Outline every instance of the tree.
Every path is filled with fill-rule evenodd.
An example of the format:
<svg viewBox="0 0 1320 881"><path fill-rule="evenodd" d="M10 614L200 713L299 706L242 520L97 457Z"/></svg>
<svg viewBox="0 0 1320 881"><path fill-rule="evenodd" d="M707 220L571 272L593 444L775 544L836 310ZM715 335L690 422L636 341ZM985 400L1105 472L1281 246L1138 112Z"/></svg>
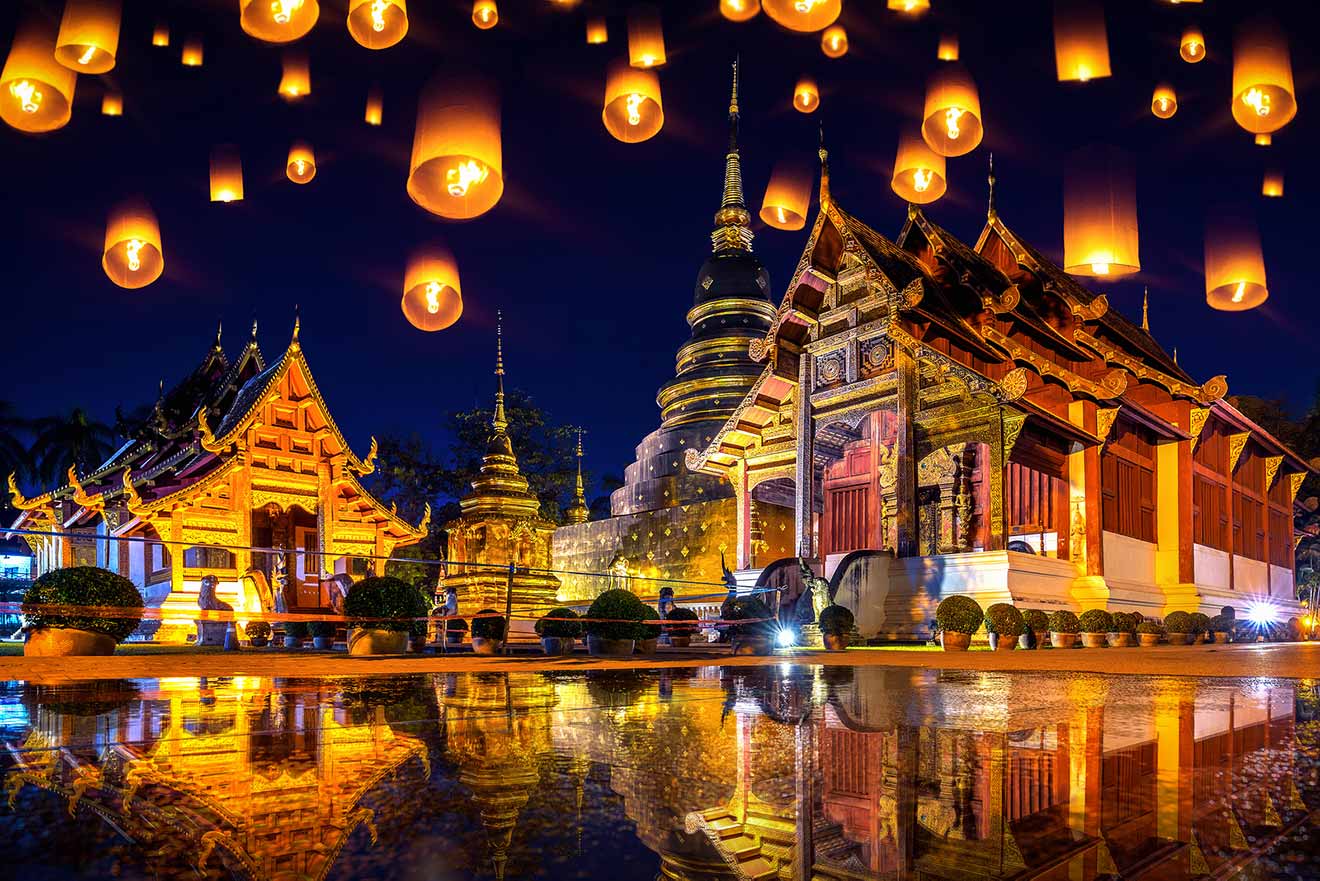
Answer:
<svg viewBox="0 0 1320 881"><path fill-rule="evenodd" d="M83 409L75 408L66 416L49 416L33 421L31 427L35 436L30 451L34 475L42 484L47 486L61 481L70 465L75 465L81 474L99 465L117 448L118 439L111 427L93 418Z"/></svg>
<svg viewBox="0 0 1320 881"><path fill-rule="evenodd" d="M6 477L11 473L25 479L31 471L31 463L26 446L22 441L21 433L27 426L10 402L0 400L0 477ZM9 511L9 493L0 491L0 511ZM3 518L6 522L9 518L7 512Z"/></svg>
<svg viewBox="0 0 1320 881"><path fill-rule="evenodd" d="M1229 397L1229 403L1284 444L1295 449L1303 426L1289 414L1287 404L1281 399L1267 399L1249 395L1239 395Z"/></svg>

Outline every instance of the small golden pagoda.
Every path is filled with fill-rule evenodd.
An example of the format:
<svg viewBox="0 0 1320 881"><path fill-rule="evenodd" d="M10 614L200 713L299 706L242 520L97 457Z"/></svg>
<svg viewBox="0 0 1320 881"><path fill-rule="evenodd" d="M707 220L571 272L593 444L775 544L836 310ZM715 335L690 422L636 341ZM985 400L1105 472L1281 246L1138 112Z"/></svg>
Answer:
<svg viewBox="0 0 1320 881"><path fill-rule="evenodd" d="M565 519L568 524L578 524L587 522L589 518L589 510L586 504L582 468L583 449L582 444L582 429L578 428L577 433L577 441L575 454L577 461L577 468L576 481L573 504L565 511Z"/></svg>
<svg viewBox="0 0 1320 881"><path fill-rule="evenodd" d="M549 572L551 565L551 538L555 525L540 514L540 501L530 489L527 479L520 473L509 435L503 394L502 320L497 327L496 396L490 436L478 476L472 482L472 492L460 500L461 515L447 525L451 567L445 583L456 588L461 612L469 614L488 607L503 612L509 603L514 617L539 617L555 604L561 582Z"/></svg>

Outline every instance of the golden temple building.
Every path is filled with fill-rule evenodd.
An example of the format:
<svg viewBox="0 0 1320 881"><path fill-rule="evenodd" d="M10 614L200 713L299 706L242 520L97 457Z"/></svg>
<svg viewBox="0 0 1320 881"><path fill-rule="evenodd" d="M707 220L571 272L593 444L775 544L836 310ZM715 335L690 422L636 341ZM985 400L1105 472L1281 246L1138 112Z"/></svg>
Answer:
<svg viewBox="0 0 1320 881"><path fill-rule="evenodd" d="M231 364L218 336L196 369L174 388L162 392L149 419L133 427L122 446L102 464L83 476L70 469L68 484L31 498L23 496L10 476L13 505L21 511L11 528L36 531L22 536L35 552L37 574L72 565L98 565L125 576L137 585L148 608L162 609L163 624L147 619L138 633L166 642L183 642L194 632L200 580L208 574L219 578L218 596L240 612L329 610L330 598L322 580L325 573L379 574L393 551L420 541L428 532L429 509L419 524L408 523L374 497L360 481L375 470L375 440L365 458L354 453L334 420L304 356L297 323L282 357L268 367L257 343L255 322L250 340ZM270 591L258 589L250 571L260 572Z"/></svg>

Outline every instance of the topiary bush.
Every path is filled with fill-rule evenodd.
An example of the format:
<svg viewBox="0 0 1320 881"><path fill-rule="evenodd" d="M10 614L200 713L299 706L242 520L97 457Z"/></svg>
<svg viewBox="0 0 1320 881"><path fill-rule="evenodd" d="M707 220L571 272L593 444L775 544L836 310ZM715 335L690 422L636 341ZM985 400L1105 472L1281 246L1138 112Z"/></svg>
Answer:
<svg viewBox="0 0 1320 881"><path fill-rule="evenodd" d="M1190 614L1184 611L1175 611L1168 614L1164 620L1164 626L1167 632L1186 634L1195 632L1195 623Z"/></svg>
<svg viewBox="0 0 1320 881"><path fill-rule="evenodd" d="M272 633L271 625L263 621L256 621L247 623L244 629L246 637L251 640L262 640L269 639Z"/></svg>
<svg viewBox="0 0 1320 881"><path fill-rule="evenodd" d="M1166 631L1166 627L1152 620L1144 620L1137 625L1136 632L1140 634L1156 634L1163 635Z"/></svg>
<svg viewBox="0 0 1320 881"><path fill-rule="evenodd" d="M640 625L640 634L636 639L658 639L662 631L662 624L645 623ZM656 621L663 620L658 610L655 607L645 606L647 611L646 620L651 621Z"/></svg>
<svg viewBox="0 0 1320 881"><path fill-rule="evenodd" d="M1126 633L1131 634L1137 632L1137 627L1140 622L1139 619L1134 617L1132 613L1122 612L1117 612L1112 615L1113 624L1111 632Z"/></svg>
<svg viewBox="0 0 1320 881"><path fill-rule="evenodd" d="M334 622L324 621L308 622L308 633L313 638L332 638L336 635L337 627Z"/></svg>
<svg viewBox="0 0 1320 881"><path fill-rule="evenodd" d="M1043 632L1049 630L1049 617L1043 610L1035 609L1028 609L1022 613L1024 621L1028 629L1035 632Z"/></svg>
<svg viewBox="0 0 1320 881"><path fill-rule="evenodd" d="M1215 633L1231 633L1235 626L1235 619L1222 613L1209 619L1208 624L1208 632Z"/></svg>
<svg viewBox="0 0 1320 881"><path fill-rule="evenodd" d="M1079 617L1080 631L1086 633L1106 633L1113 632L1113 615L1104 609L1092 609L1083 612Z"/></svg>
<svg viewBox="0 0 1320 881"><path fill-rule="evenodd" d="M1015 638L1023 634L1026 630L1025 618L1016 607L1007 603L997 603L992 605L986 610L984 621L987 632L1009 637Z"/></svg>
<svg viewBox="0 0 1320 881"><path fill-rule="evenodd" d="M1141 613L1137 611L1129 611L1124 613L1132 617L1135 621L1138 626L1141 623L1145 620L1145 616Z"/></svg>
<svg viewBox="0 0 1320 881"><path fill-rule="evenodd" d="M414 585L390 576L368 577L351 585L344 601L344 613L349 619L349 627L402 632L410 631L413 620L427 616L429 612L428 604Z"/></svg>
<svg viewBox="0 0 1320 881"><path fill-rule="evenodd" d="M850 634L855 624L855 618L852 612L845 607L837 604L831 604L823 609L819 617L818 623L820 631L823 635L840 636Z"/></svg>
<svg viewBox="0 0 1320 881"><path fill-rule="evenodd" d="M674 607L666 617L667 624L664 629L672 635L694 635L700 630L696 622L700 620L697 612L689 608Z"/></svg>
<svg viewBox="0 0 1320 881"><path fill-rule="evenodd" d="M474 616L471 627L471 636L475 639L503 640L506 634L507 624L505 617L493 609L483 609Z"/></svg>
<svg viewBox="0 0 1320 881"><path fill-rule="evenodd" d="M1231 620L1236 620L1236 613L1235 608L1230 605L1224 605L1221 609L1218 617L1222 617Z"/></svg>
<svg viewBox="0 0 1320 881"><path fill-rule="evenodd" d="M583 624L577 620L579 616L572 608L560 607L552 610L535 623L535 631L539 636L551 638L577 638L581 636L583 629ZM570 620L553 620L555 619L572 619Z"/></svg>
<svg viewBox="0 0 1320 881"><path fill-rule="evenodd" d="M300 621L289 621L283 623L283 630L286 637L298 639L306 639L309 635L309 627L308 622Z"/></svg>
<svg viewBox="0 0 1320 881"><path fill-rule="evenodd" d="M745 624L729 624L728 630L731 637L773 637L775 628L774 615L764 602L754 597L745 597L724 601L721 614L724 619L730 621L751 620Z"/></svg>
<svg viewBox="0 0 1320 881"><path fill-rule="evenodd" d="M1059 633L1079 633L1081 628L1078 616L1069 610L1060 610L1050 613L1048 619L1049 631Z"/></svg>
<svg viewBox="0 0 1320 881"><path fill-rule="evenodd" d="M935 619L938 630L952 632L971 634L976 632L982 624L984 615L981 606L973 598L963 595L953 595L942 600L937 607Z"/></svg>
<svg viewBox="0 0 1320 881"><path fill-rule="evenodd" d="M1209 632L1209 627L1210 617L1200 612L1192 612L1189 616L1193 623L1194 628L1193 633L1205 633Z"/></svg>
<svg viewBox="0 0 1320 881"><path fill-rule="evenodd" d="M142 597L133 583L122 576L98 567L80 566L53 570L41 576L27 589L22 602L22 611L30 628L35 629L47 627L91 631L111 636L117 642L121 642L136 629L141 621ZM97 607L126 611L113 617L100 614L91 607L87 616L44 612L35 607L44 605Z"/></svg>
<svg viewBox="0 0 1320 881"><path fill-rule="evenodd" d="M601 639L615 639L624 640L641 638L641 627L637 622L647 619L650 613L648 608L635 594L620 588L603 591L592 603L585 617L589 619L616 619L612 620L588 620L585 625L586 633Z"/></svg>

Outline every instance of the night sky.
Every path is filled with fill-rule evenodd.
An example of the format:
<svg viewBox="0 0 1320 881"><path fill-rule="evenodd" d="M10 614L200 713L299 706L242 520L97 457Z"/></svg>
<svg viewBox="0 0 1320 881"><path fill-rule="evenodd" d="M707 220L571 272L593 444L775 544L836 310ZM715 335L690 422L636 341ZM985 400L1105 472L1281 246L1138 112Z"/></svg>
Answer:
<svg viewBox="0 0 1320 881"><path fill-rule="evenodd" d="M987 154L994 151L999 212L1009 226L1057 260L1062 256L1062 160L1070 149L1100 140L1132 150L1138 166L1142 273L1105 289L1114 307L1139 321L1142 285L1149 285L1152 332L1198 380L1226 372L1231 392L1285 398L1301 409L1316 387L1315 247L1316 57L1295 36L1314 31L1305 0L1275 8L1290 33L1300 112L1267 149L1257 147L1229 116L1232 29L1248 3L1109 2L1108 29L1114 77L1085 84L1055 82L1050 1L932 0L933 11L916 20L885 10L883 0L847 0L842 17L852 48L840 61L823 57L817 36L783 31L763 14L741 25L720 18L715 0L665 4L664 130L649 142L627 146L607 135L600 118L606 63L626 53L625 7L584 4L563 12L548 0L500 0L500 25L478 32L462 0L409 0L410 32L400 45L376 53L356 45L345 29L345 0L322 0L319 24L299 43L311 56L312 95L293 105L277 97L281 52L242 33L235 0L126 1L117 67L104 77L79 77L72 123L48 136L31 136L0 125L0 265L5 327L1 397L32 418L82 405L101 417L154 400L158 379L174 384L206 353L220 319L228 352L238 351L255 316L268 360L279 356L301 309L303 346L337 419L361 453L372 433L420 432L443 444L443 414L490 399L495 311L504 310L508 383L531 393L558 420L587 426L587 465L597 474L622 472L636 442L659 424L654 391L670 375L721 190L731 60L743 58L742 155L749 208L756 214L771 166L781 155L814 155L818 117L824 124L833 194L845 209L894 239L906 210L888 186L898 131L916 126L940 31L955 31L980 92L986 137L976 152L949 162L950 191L927 214L970 244L984 224ZM413 204L404 190L419 87L433 70L474 70L499 79L503 95L504 198L490 213L464 224L442 221ZM1259 216L1271 299L1249 314L1217 313L1205 304L1201 262L1206 207L1227 200ZM162 280L136 292L114 287L100 267L106 210L120 197L145 194L161 221L166 267ZM409 326L398 307L408 251L430 240L447 244L458 257L466 311L453 328L428 335ZM242 151L247 200L227 205L207 201L208 156L213 143L236 143ZM756 222L755 250L768 267L777 304L808 233L771 230ZM317 150L318 177L305 187L284 178L285 156L293 138L308 138ZM822 110L807 117L790 108L793 84L801 73L813 73L822 87ZM7 48L19 10L58 17L62 3L9 0L0 11L0 39ZM1197 66L1180 61L1177 36L1194 20L1206 33L1210 56ZM1149 113L1151 91L1164 78L1178 88L1179 113L1165 122ZM361 118L371 83L385 90L384 126L372 129ZM1259 181L1267 164L1285 169L1285 198L1262 200ZM181 39L194 31L206 40L203 68L180 66ZM586 12L609 15L610 43L585 45ZM104 118L98 108L107 81L124 92L125 116ZM157 14L172 26L168 49L149 45Z"/></svg>

